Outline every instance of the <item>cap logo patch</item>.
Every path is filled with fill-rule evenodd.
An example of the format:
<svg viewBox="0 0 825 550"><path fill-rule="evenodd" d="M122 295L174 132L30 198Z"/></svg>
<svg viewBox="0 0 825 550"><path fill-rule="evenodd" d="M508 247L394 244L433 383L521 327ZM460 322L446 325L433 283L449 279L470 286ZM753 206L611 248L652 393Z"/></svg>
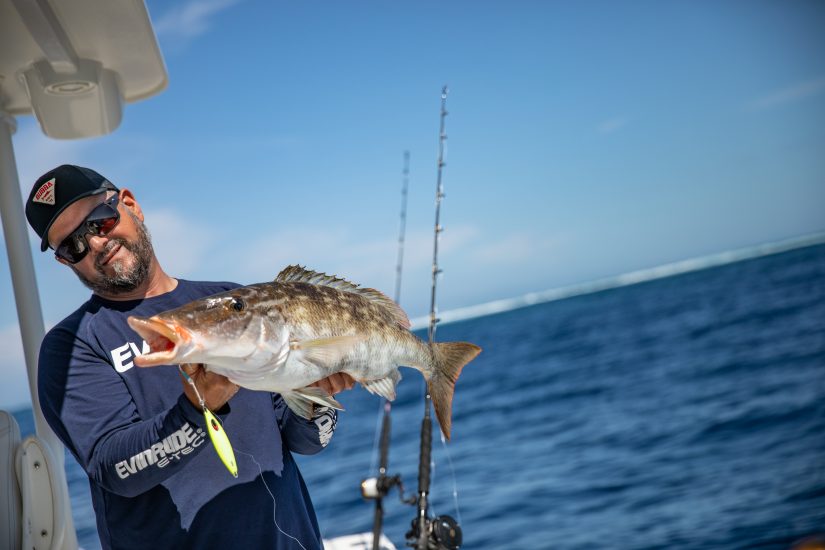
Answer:
<svg viewBox="0 0 825 550"><path fill-rule="evenodd" d="M46 182L36 191L32 200L33 202L51 205L55 205L55 192L56 178L52 178Z"/></svg>

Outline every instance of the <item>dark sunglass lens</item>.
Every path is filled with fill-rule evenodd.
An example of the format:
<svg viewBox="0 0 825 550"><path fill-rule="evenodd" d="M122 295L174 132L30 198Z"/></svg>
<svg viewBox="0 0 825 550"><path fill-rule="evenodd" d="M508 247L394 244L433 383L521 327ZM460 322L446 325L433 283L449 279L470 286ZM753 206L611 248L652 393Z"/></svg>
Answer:
<svg viewBox="0 0 825 550"><path fill-rule="evenodd" d="M112 231L119 221L119 213L115 207L109 203L103 203L94 210L87 219L87 225L89 232L102 237Z"/></svg>
<svg viewBox="0 0 825 550"><path fill-rule="evenodd" d="M55 252L58 257L62 258L71 263L76 263L83 259L88 252L88 248L86 244L85 239L81 236L71 235L60 244Z"/></svg>
<svg viewBox="0 0 825 550"><path fill-rule="evenodd" d="M111 232L118 223L119 221L119 216L112 216L106 218L91 220L88 223L89 233L91 233L100 236L104 236Z"/></svg>

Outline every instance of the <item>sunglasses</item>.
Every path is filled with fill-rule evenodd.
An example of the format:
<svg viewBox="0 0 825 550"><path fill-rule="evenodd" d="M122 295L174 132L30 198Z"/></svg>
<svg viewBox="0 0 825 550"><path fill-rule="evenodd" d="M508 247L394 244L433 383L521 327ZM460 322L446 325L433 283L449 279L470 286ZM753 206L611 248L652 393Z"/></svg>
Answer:
<svg viewBox="0 0 825 550"><path fill-rule="evenodd" d="M118 195L114 196L98 205L76 229L59 244L55 250L55 256L73 264L82 260L89 253L89 246L86 235L104 236L111 232L119 223L120 215L117 209Z"/></svg>

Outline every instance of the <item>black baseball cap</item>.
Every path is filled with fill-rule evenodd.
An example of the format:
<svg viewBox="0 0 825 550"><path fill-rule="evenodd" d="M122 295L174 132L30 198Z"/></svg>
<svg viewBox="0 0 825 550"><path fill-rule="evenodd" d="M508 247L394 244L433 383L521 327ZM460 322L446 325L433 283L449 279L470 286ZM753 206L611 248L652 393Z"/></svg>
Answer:
<svg viewBox="0 0 825 550"><path fill-rule="evenodd" d="M55 220L69 205L82 198L102 193L109 190L118 191L118 188L103 176L91 169L73 165L61 165L42 175L35 183L26 202L25 208L26 216L30 225L41 238L41 251L45 251L49 247L48 238L48 231Z"/></svg>

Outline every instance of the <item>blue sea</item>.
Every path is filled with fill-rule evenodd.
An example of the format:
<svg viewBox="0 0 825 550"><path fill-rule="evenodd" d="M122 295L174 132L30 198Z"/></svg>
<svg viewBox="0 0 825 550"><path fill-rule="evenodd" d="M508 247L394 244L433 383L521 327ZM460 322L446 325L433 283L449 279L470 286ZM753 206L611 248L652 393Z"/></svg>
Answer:
<svg viewBox="0 0 825 550"><path fill-rule="evenodd" d="M437 341L470 340L485 349L464 371L458 383L454 402L452 441L445 445L435 437L432 511L460 519L465 548L511 549L654 548L786 549L807 536L825 533L825 245L818 245L440 326ZM346 408L330 446L317 456L299 458L325 537L372 530L373 504L360 498L359 483L375 473L380 400L359 389L340 395ZM394 405L389 473L401 473L407 495L416 490L420 421L423 410L423 381L417 372L407 369ZM99 548L85 475L67 456L70 488L80 543L87 549ZM385 502L385 532L400 549L416 509L402 504L395 489ZM30 410L16 413L24 433L33 431Z"/></svg>

